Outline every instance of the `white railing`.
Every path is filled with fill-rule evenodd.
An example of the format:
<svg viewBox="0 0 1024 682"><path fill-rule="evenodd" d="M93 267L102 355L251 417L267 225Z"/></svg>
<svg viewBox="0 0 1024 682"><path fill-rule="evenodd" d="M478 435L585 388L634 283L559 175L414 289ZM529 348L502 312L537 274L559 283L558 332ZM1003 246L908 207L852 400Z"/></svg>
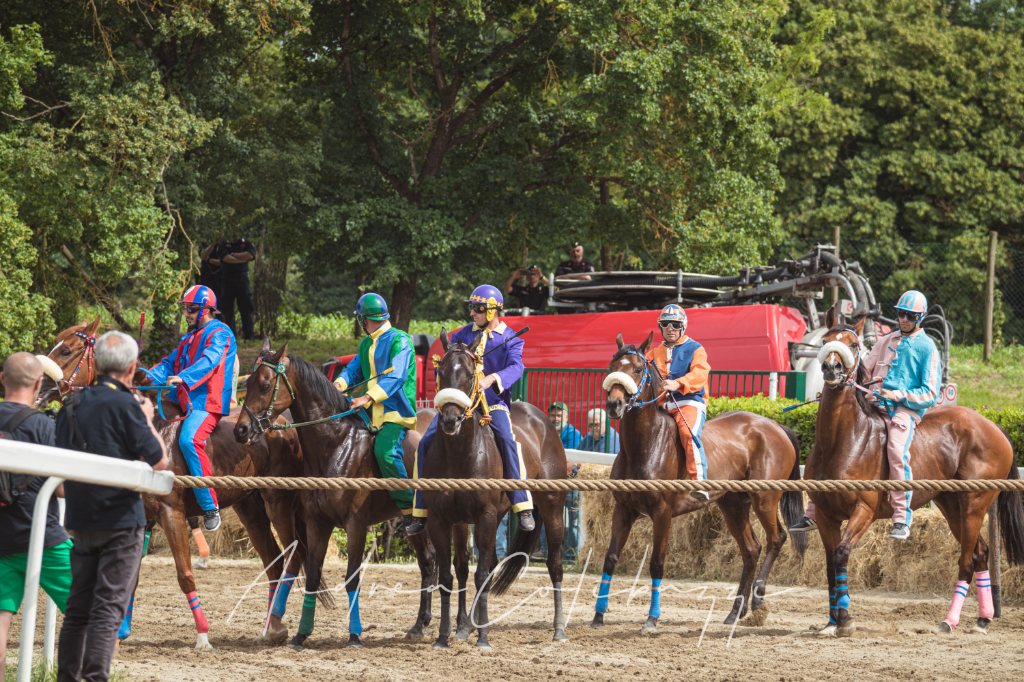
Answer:
<svg viewBox="0 0 1024 682"><path fill-rule="evenodd" d="M164 495L172 490L175 476L169 471L156 472L148 465L140 461L134 462L108 457L4 439L0 441L0 470L17 473L50 477L40 489L35 503L27 562L17 682L30 682L37 610L39 584L48 505L54 490L65 480L117 487ZM48 630L46 640L48 646L47 665L52 664L52 645L54 633Z"/></svg>

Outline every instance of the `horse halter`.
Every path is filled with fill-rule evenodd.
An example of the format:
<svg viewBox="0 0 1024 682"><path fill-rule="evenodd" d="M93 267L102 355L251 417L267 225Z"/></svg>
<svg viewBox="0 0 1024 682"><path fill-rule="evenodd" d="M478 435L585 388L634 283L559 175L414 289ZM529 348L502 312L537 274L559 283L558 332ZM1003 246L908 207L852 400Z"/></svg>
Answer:
<svg viewBox="0 0 1024 682"><path fill-rule="evenodd" d="M451 352L464 353L472 358L474 369L473 386L467 400L450 400L464 408L462 419L469 419L478 405L482 408L483 415L479 421L481 426L491 423L490 409L486 401L485 390L480 388L480 380L482 376L482 369L483 363L482 358L460 344L453 344L445 354L444 358L438 358L435 354L433 361L435 372ZM436 399L449 389L441 389L435 399L435 407L439 409L446 403L438 404Z"/></svg>
<svg viewBox="0 0 1024 682"><path fill-rule="evenodd" d="M856 330L851 327L845 326L840 328L839 332L847 332L853 334L855 340L853 348L838 339L824 344L822 351L826 350L831 343L838 343L844 345L853 355L854 361L851 367L842 376L842 381L835 385L854 386L858 386L854 380L861 361L859 337ZM834 350L825 355L826 358L833 353L839 354L842 361L842 355L838 350ZM845 369L845 363L842 363ZM823 363L824 357L821 361Z"/></svg>
<svg viewBox="0 0 1024 682"><path fill-rule="evenodd" d="M627 411L635 408L641 408L647 405L657 402L657 396L649 400L645 401L641 398L643 394L652 381L650 368L654 361L647 358L636 350L628 350L623 354L639 357L643 364L643 369L639 384L636 385L636 390L629 395L629 399L626 408ZM611 386L607 386L604 390L610 390ZM620 384L624 389L628 388L624 385ZM613 382L613 385L620 382ZM609 377L613 376L614 372Z"/></svg>
<svg viewBox="0 0 1024 682"><path fill-rule="evenodd" d="M271 368L275 373L275 381L271 399L263 416L259 417L254 414L248 404L248 400L243 404L243 408L254 425L253 430L258 437L270 429L272 416L279 392L281 379L283 378L293 402L297 398L294 389L286 373L287 369L283 362L274 365L264 361L262 355L258 357L254 369L254 373L260 366Z"/></svg>
<svg viewBox="0 0 1024 682"><path fill-rule="evenodd" d="M82 390L88 387L92 382L93 377L94 351L96 340L95 335L87 335L81 332L76 331L71 334L77 336L83 340L83 349L79 351L78 362L69 379L62 382L56 382L59 398L62 402L71 392ZM88 374L87 383L83 386L75 386L73 385L84 361L86 363ZM74 359L74 357L61 367L63 371ZM66 389L61 389L61 383L66 384Z"/></svg>

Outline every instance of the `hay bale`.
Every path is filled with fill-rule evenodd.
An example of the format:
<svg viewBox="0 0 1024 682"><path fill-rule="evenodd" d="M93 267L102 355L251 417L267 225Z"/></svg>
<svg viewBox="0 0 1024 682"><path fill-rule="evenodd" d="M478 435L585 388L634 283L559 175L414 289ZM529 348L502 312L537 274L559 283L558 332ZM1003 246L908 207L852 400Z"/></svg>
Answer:
<svg viewBox="0 0 1024 682"><path fill-rule="evenodd" d="M852 590L879 589L949 598L957 580L960 547L938 509L926 508L915 511L911 540L900 542L889 540L890 523L883 521L875 522L861 539L852 554L849 570L849 584ZM743 569L738 547L728 532L716 504L707 509L673 519L665 565L665 578L738 581ZM786 543L771 572L771 584L827 588L824 551L818 532L811 532L804 561L800 560L790 542ZM588 571L600 574L609 543L614 502L611 493L586 493L582 494L581 524L586 535L580 556L584 558L592 551ZM620 551L617 574L634 576L644 560L642 575L647 575L653 543L653 527L650 518L643 517L635 523L626 546ZM1024 602L1024 567L1009 568L1004 559L1002 578L1003 602L1010 604ZM584 464L579 477L587 479L609 478L610 468ZM764 533L755 516L751 514L753 528L763 547ZM981 535L987 540L986 521Z"/></svg>
<svg viewBox="0 0 1024 682"><path fill-rule="evenodd" d="M210 548L212 557L227 558L258 558L254 550L243 525L232 508L221 510L222 522L220 529L212 533L204 531L204 535ZM170 554L169 545L162 529L158 524L153 530L150 541L149 554ZM194 542L190 541L191 553L198 559L198 550L194 547ZM191 538L191 532L186 523L186 528Z"/></svg>

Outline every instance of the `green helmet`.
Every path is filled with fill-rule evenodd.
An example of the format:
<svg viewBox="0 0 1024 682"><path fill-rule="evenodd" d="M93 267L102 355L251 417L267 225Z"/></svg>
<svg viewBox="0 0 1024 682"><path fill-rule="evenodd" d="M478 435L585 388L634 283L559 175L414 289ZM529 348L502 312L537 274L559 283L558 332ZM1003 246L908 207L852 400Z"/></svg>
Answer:
<svg viewBox="0 0 1024 682"><path fill-rule="evenodd" d="M368 293L361 296L358 300L355 312L356 317L361 319L365 318L375 321L381 321L386 320L390 317L386 303L382 297L375 293Z"/></svg>

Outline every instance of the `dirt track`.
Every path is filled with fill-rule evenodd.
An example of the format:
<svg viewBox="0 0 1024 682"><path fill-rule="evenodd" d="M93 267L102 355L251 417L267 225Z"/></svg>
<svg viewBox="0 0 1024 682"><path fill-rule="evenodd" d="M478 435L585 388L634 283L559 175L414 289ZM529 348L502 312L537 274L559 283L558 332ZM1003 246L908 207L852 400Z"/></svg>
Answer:
<svg viewBox="0 0 1024 682"><path fill-rule="evenodd" d="M593 613L595 576L586 577L568 627L569 643L553 644L551 597L536 596L491 628L492 653L483 653L473 646L475 632L468 643L450 638L451 652L432 651L440 610L436 596L429 639L414 643L403 638L414 619L418 595L390 592L397 582L418 586L418 573L405 566L370 566L365 574L361 606L364 649L347 650L347 610L318 608L316 629L305 651L255 645L267 604L265 585L252 590L228 623L227 618L260 571L258 562L215 559L212 570L197 572L200 599L211 623L210 640L216 651L203 654L194 651L195 629L183 595L178 591L170 558L146 557L135 607L134 632L114 661L118 672L128 678L213 682L375 680L419 680L435 676L467 682L496 679L555 679L559 676L592 679L675 679L696 674L703 680L930 679L1000 680L1018 678L1024 669L1024 608L1011 607L982 635L969 632L978 612L974 594L968 599L959 631L947 637L931 633L948 609L948 600L879 592L853 594L853 612L859 627L852 640L823 639L813 632L826 621L826 592L798 587L769 599L771 610L763 627L737 627L730 642L730 628L722 624L729 584L670 581L678 591L664 591L659 636L639 634L648 609L646 592L626 606L627 594L612 597L605 629L588 628ZM546 573L532 568L509 594L491 600L491 616L495 619L548 583ZM696 600L701 585L718 598L702 642L700 638L711 600ZM333 563L325 568L326 583L333 586L343 583L343 564ZM293 593L285 621L294 633L302 601ZM633 579L617 576L613 589L629 590ZM566 575L565 590L576 590L580 575ZM17 620L10 641L17 652ZM345 603L344 591L338 590L338 603ZM768 595L786 588L769 587Z"/></svg>

